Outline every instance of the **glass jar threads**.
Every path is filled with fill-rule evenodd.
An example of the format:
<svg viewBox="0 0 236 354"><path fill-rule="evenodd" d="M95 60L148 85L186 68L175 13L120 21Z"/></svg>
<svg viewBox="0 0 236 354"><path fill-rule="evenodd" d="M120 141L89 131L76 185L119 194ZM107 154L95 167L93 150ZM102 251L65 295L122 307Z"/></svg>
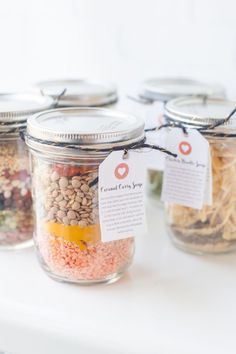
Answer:
<svg viewBox="0 0 236 354"><path fill-rule="evenodd" d="M219 99L206 99L197 97L189 98L184 97L170 101L166 105L165 114L167 121L180 123L188 129L200 129L200 131L209 142L211 158L212 172L212 196L213 200L211 205L205 205L199 210L192 208L175 204L169 204L166 208L168 228L171 238L176 246L184 250L196 253L220 253L234 250L236 246L236 160L236 119L233 115L228 122L223 123L236 106L235 102ZM217 128L216 123L220 125Z"/></svg>
<svg viewBox="0 0 236 354"><path fill-rule="evenodd" d="M0 249L22 248L30 245L33 233L33 226L32 205L29 166L27 146L20 137L20 131L26 127L26 120L30 115L53 106L54 102L51 98L29 94L0 94Z"/></svg>
<svg viewBox="0 0 236 354"><path fill-rule="evenodd" d="M118 279L131 264L134 251L134 236L109 242L102 242L99 221L98 192L98 172L99 166L113 148L121 148L142 140L144 136L144 125L142 120L110 110L98 108L61 108L33 116L28 121L26 140L31 151L33 192L35 211L35 242L41 265L48 275L58 280L77 283L86 284L101 282L110 282Z"/></svg>
<svg viewBox="0 0 236 354"><path fill-rule="evenodd" d="M145 120L147 129L157 127L165 123L163 115L165 102L178 97L185 96L191 96L195 95L211 97L224 97L224 89L218 85L211 85L194 80L185 78L152 78L142 82L137 98L148 107ZM162 185L164 162L163 154L157 151L153 151L148 154L148 182L147 184L148 194L152 201L157 202L157 205L161 205L160 200ZM147 138L150 143L158 144L165 147L165 129L160 129L162 130L147 133Z"/></svg>
<svg viewBox="0 0 236 354"><path fill-rule="evenodd" d="M60 80L55 80L39 82L36 87L40 89L43 93L52 97L57 101L57 107L97 107L114 105L118 99L118 95L116 86L112 83L81 79L64 79Z"/></svg>

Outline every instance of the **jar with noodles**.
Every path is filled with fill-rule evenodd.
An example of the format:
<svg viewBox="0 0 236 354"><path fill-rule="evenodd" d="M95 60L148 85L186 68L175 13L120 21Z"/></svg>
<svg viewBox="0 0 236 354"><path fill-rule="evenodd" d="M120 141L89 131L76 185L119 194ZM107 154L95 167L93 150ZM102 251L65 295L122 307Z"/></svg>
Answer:
<svg viewBox="0 0 236 354"><path fill-rule="evenodd" d="M168 227L169 233L175 245L184 250L196 253L221 253L235 250L236 246L236 136L236 116L232 115L231 119L224 121L236 107L236 102L219 99L205 99L197 97L189 98L184 97L167 102L165 113L168 121L180 123L188 129L198 129L209 142L212 170L212 205L203 205L203 208L199 210L184 206L173 204L169 204L166 208Z"/></svg>
<svg viewBox="0 0 236 354"><path fill-rule="evenodd" d="M126 271L132 261L134 250L134 235L127 235L127 238L108 242L102 242L99 220L98 191L98 169L100 164L113 148L121 148L142 140L144 135L144 128L142 120L110 110L95 108L61 108L34 116L29 119L26 137L27 144L31 149L33 194L35 209L35 241L40 263L47 274L57 280L85 284L115 281Z"/></svg>

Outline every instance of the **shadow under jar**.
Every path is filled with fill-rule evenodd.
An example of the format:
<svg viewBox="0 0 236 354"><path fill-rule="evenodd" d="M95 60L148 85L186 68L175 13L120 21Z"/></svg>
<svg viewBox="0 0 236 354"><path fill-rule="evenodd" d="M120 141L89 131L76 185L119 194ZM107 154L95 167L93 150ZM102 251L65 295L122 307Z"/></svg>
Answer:
<svg viewBox="0 0 236 354"><path fill-rule="evenodd" d="M236 116L233 114L229 121L213 129L212 126L224 119L236 108L236 102L217 99L206 99L197 98L182 98L170 101L166 106L166 116L169 121L181 123L186 127L190 129L194 128L199 129L209 143L212 167L212 205L205 205L199 210L175 204L170 204L166 206L167 221L169 233L174 243L178 248L195 253L222 253L234 250L236 249Z"/></svg>
<svg viewBox="0 0 236 354"><path fill-rule="evenodd" d="M26 144L20 137L20 131L26 127L26 121L29 115L39 111L41 109L47 109L53 105L53 99L36 95L26 94L0 94L0 249L9 249L22 248L30 246L33 233L33 221L32 206L28 151Z"/></svg>
<svg viewBox="0 0 236 354"><path fill-rule="evenodd" d="M103 243L101 234L99 221L98 190L98 172L99 166L113 148L121 148L142 140L144 136L144 128L142 120L107 109L85 108L68 108L54 110L31 117L28 121L27 136L26 141L31 150L33 194L36 220L34 236L37 252L41 265L48 275L57 280L83 284L90 284L104 282L112 282L120 278L132 262L134 250L134 234L126 238Z"/></svg>
<svg viewBox="0 0 236 354"><path fill-rule="evenodd" d="M165 103L172 99L184 96L189 97L194 95L220 98L224 97L224 89L219 85L214 85L187 78L173 78L152 78L142 82L136 100L142 104L147 106L146 119L145 118L146 124L145 128L150 129L154 128L163 124L165 124L164 113L164 107ZM164 156L159 152L153 151L148 154L148 176L147 191L150 201L154 202L157 206L162 206L161 197L164 163ZM158 144L165 147L166 129L162 128L161 130L147 132L147 139L150 144Z"/></svg>

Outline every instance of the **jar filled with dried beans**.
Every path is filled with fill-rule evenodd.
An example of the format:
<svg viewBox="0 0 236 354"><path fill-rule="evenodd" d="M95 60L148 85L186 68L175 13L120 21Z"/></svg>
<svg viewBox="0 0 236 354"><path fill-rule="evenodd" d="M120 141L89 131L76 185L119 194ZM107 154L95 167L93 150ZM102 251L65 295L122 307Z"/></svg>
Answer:
<svg viewBox="0 0 236 354"><path fill-rule="evenodd" d="M168 102L165 111L166 119L171 122L180 123L188 129L198 129L208 141L210 149L212 172L212 203L203 206L200 210L176 204L167 204L166 210L169 234L175 245L184 250L196 253L219 253L231 251L236 249L236 116L234 115L228 120L226 120L236 107L236 102L219 99L205 99L197 97L193 98L180 98Z"/></svg>
<svg viewBox="0 0 236 354"><path fill-rule="evenodd" d="M29 94L0 94L0 249L24 248L30 245L33 233L32 201L31 197L28 150L26 145L20 137L20 131L26 127L26 120L30 115L53 106L54 102L51 98Z"/></svg>
<svg viewBox="0 0 236 354"><path fill-rule="evenodd" d="M224 97L224 89L219 85L209 84L196 80L181 77L175 78L168 77L164 78L150 78L141 83L140 87L134 101L140 102L139 103L140 108L146 107L145 120L145 128L151 130L147 134L147 141L152 144L158 144L165 147L166 129L164 128L157 131L152 131L151 129L159 126L165 123L164 115L164 106L166 102L177 97L197 95L211 97ZM148 199L158 206L162 206L160 199L161 195L164 164L164 156L158 151L153 151L147 154L148 164L148 175L147 192L150 199ZM132 105L137 112L137 103Z"/></svg>
<svg viewBox="0 0 236 354"><path fill-rule="evenodd" d="M49 95L57 101L57 107L100 107L104 106L108 107L115 105L118 99L117 87L112 83L108 82L91 80L87 79L59 79L53 80L40 82L36 84L36 88L38 89L46 95Z"/></svg>
<svg viewBox="0 0 236 354"><path fill-rule="evenodd" d="M121 148L142 140L144 136L144 123L136 117L101 108L61 108L33 116L28 121L26 140L31 152L33 193L35 212L35 231L34 235L37 251L41 265L48 275L58 280L84 284L113 281L119 278L131 264L134 251L134 236L109 242L102 242L99 220L98 193L98 170L101 163L113 148Z"/></svg>

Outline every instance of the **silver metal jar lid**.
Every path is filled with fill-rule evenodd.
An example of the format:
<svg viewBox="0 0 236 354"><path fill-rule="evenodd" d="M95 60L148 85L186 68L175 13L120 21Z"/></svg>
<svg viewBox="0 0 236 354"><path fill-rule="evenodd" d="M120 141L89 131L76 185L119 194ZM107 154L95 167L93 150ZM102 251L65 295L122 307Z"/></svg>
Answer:
<svg viewBox="0 0 236 354"><path fill-rule="evenodd" d="M74 144L83 148L94 149L111 148L117 146L122 146L134 143L144 138L144 124L143 120L134 116L118 112L113 110L100 108L80 108L64 108L51 110L37 114L29 118L27 122L27 143L31 148L39 150L45 150L44 145L50 145L58 147L63 144Z"/></svg>
<svg viewBox="0 0 236 354"><path fill-rule="evenodd" d="M18 123L23 122L30 116L38 112L49 109L54 107L55 101L50 97L44 97L46 96L30 93L5 93L0 95L0 123L4 124L5 123L9 125Z"/></svg>
<svg viewBox="0 0 236 354"><path fill-rule="evenodd" d="M210 131L210 127L215 125L226 119L230 114L236 107L236 102L223 99L212 98L190 97L182 97L169 101L165 106L165 115L168 121L176 122L188 127L199 128L206 132ZM236 113L226 122L220 125L214 129L214 131L227 134L236 134Z"/></svg>
<svg viewBox="0 0 236 354"><path fill-rule="evenodd" d="M211 85L198 81L190 79L184 78L153 78L145 81L141 84L140 95L142 97L150 100L165 101L182 96L188 96L197 95L219 97L224 97L224 89L219 85Z"/></svg>
<svg viewBox="0 0 236 354"><path fill-rule="evenodd" d="M55 80L40 82L36 85L45 95L49 95L55 99L59 96L58 103L58 107L84 107L103 106L111 104L117 101L117 89L115 85L111 83L89 80L75 80L69 79L67 80ZM63 96L61 94L64 92Z"/></svg>

